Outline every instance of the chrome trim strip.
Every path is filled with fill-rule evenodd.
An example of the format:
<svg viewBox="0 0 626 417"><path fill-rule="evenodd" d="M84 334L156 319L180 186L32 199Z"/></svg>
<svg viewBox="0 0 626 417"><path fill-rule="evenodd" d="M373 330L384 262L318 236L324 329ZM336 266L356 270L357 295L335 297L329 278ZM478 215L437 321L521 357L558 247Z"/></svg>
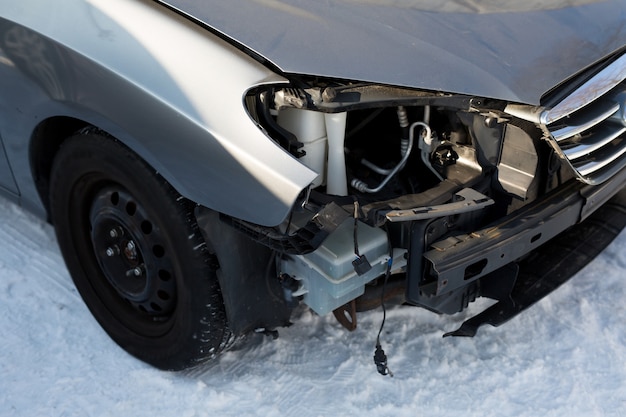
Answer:
<svg viewBox="0 0 626 417"><path fill-rule="evenodd" d="M610 143L615 139L621 135L626 132L626 127L625 127L606 135L596 135L595 141L587 141L576 146L568 149L563 149L563 153L571 160L575 160L591 153L601 148Z"/></svg>
<svg viewBox="0 0 626 417"><path fill-rule="evenodd" d="M576 135L584 131L589 129L612 116L614 114L620 109L619 103L611 103L609 108L601 107L598 109L594 109L594 114L591 115L591 120L586 120L582 123L578 124L573 123L563 128L555 130L551 132L556 141L558 142Z"/></svg>
<svg viewBox="0 0 626 417"><path fill-rule="evenodd" d="M551 109L543 112L540 117L541 123L546 125L557 121L594 101L604 95L610 90L626 79L626 54L620 57L598 73L567 97Z"/></svg>
<svg viewBox="0 0 626 417"><path fill-rule="evenodd" d="M610 153L609 157L604 159L591 161L581 166L575 166L576 170L583 176L586 177L592 174L608 165L612 162L616 160L626 153L626 142L621 147L618 152L614 152Z"/></svg>
<svg viewBox="0 0 626 417"><path fill-rule="evenodd" d="M585 186L580 192L580 194L585 200L585 201L581 215L580 221L584 220L623 188L626 183L626 169L621 169L613 175L611 179L599 185L594 184Z"/></svg>

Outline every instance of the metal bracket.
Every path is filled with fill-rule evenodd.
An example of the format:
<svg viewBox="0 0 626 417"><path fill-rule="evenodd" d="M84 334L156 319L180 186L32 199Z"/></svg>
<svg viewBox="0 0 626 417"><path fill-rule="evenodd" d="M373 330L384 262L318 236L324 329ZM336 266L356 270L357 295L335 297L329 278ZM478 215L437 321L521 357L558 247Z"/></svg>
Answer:
<svg viewBox="0 0 626 417"><path fill-rule="evenodd" d="M448 216L479 210L494 204L494 200L471 188L464 188L455 194L455 201L450 203L440 205L419 207L406 210L397 210L391 211L386 214L386 218L391 222L400 222L422 220Z"/></svg>
<svg viewBox="0 0 626 417"><path fill-rule="evenodd" d="M357 327L356 304L356 300L352 300L344 305L334 310L333 313L338 322L345 328L350 331L354 331Z"/></svg>

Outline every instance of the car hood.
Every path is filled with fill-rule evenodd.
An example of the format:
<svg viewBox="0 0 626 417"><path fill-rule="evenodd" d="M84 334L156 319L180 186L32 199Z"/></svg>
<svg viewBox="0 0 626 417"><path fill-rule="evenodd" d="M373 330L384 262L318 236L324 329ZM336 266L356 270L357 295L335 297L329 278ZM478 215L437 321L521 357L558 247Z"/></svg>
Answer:
<svg viewBox="0 0 626 417"><path fill-rule="evenodd" d="M622 0L604 1L582 0L529 0L525 2L513 2L509 0L456 0L443 2L439 0L224 0L166 0L166 4L200 21L263 57L285 72L372 82L431 90L468 94L530 104L539 104L542 95L580 71L626 45L626 2Z"/></svg>

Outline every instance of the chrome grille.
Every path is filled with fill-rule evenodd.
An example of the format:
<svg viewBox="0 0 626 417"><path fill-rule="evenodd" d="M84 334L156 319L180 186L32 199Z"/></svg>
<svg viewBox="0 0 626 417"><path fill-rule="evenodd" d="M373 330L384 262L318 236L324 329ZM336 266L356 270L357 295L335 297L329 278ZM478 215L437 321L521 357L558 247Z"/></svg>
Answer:
<svg viewBox="0 0 626 417"><path fill-rule="evenodd" d="M582 181L591 184L598 184L608 179L626 166L626 82L626 54L615 61L551 109L544 111L541 115L541 121L547 128L551 135L550 139L554 148L569 162Z"/></svg>

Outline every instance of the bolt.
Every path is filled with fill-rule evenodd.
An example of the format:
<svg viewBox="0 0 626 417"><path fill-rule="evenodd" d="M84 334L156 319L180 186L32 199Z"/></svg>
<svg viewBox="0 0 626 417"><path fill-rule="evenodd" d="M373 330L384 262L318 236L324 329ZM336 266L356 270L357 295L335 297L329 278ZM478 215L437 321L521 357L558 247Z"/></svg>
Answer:
<svg viewBox="0 0 626 417"><path fill-rule="evenodd" d="M136 249L136 245L133 240L129 241L128 241L124 249L124 254L126 258L130 260L134 260L137 259L138 255Z"/></svg>
<svg viewBox="0 0 626 417"><path fill-rule="evenodd" d="M322 92L322 100L325 102L333 102L337 95L337 93L335 89L331 87L326 87Z"/></svg>
<svg viewBox="0 0 626 417"><path fill-rule="evenodd" d="M488 128L495 128L498 122L496 117L488 117L484 119L484 125Z"/></svg>
<svg viewBox="0 0 626 417"><path fill-rule="evenodd" d="M114 227L116 228L112 228L109 232L110 237L113 238L117 238L123 235L123 229L120 228L122 227Z"/></svg>
<svg viewBox="0 0 626 417"><path fill-rule="evenodd" d="M143 273L143 268L139 266L138 267L132 268L127 271L126 271L125 275L128 277L134 276L136 277L140 277Z"/></svg>
<svg viewBox="0 0 626 417"><path fill-rule="evenodd" d="M108 257L112 257L116 255L119 255L120 251L116 244L111 247L108 247L106 250L106 254Z"/></svg>

